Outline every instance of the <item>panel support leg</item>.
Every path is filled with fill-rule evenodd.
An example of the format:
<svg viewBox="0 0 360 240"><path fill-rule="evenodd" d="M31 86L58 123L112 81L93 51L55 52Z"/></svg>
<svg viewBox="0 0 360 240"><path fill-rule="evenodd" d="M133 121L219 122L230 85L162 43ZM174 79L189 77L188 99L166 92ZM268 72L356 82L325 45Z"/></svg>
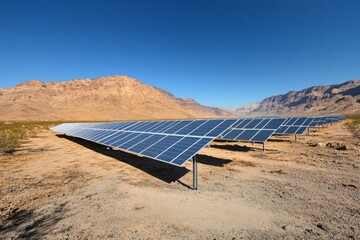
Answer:
<svg viewBox="0 0 360 240"><path fill-rule="evenodd" d="M295 133L295 142L297 142L297 135Z"/></svg>
<svg viewBox="0 0 360 240"><path fill-rule="evenodd" d="M193 190L197 190L197 163L196 156L194 156L192 160L193 160Z"/></svg>
<svg viewBox="0 0 360 240"><path fill-rule="evenodd" d="M265 142L263 142L263 151L265 151Z"/></svg>

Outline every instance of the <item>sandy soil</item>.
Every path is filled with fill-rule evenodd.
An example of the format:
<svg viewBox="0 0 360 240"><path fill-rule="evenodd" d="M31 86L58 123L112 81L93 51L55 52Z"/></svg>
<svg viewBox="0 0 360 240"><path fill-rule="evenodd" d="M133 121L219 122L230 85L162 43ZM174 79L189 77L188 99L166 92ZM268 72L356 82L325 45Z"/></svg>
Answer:
<svg viewBox="0 0 360 240"><path fill-rule="evenodd" d="M294 137L277 137L266 144L267 150L263 153L259 144L214 142L210 148L203 149L198 156L199 191L192 191L192 163L188 162L184 169L113 150L109 150L103 146L70 137L58 136L50 131L46 131L31 139L12 155L0 156L0 239L26 238L41 239L226 239L360 239L360 141L352 136L347 130L343 122L299 137L298 142L294 142ZM334 147L326 147L326 143L345 143L347 150L338 150Z"/></svg>

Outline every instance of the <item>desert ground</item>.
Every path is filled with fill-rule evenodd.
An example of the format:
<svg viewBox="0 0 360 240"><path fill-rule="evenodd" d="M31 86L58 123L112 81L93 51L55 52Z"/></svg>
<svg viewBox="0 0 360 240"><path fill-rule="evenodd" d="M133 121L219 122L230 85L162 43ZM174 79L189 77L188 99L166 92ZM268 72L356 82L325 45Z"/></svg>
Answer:
<svg viewBox="0 0 360 240"><path fill-rule="evenodd" d="M210 148L202 149L198 156L198 191L192 190L192 162L187 162L184 169L107 148L97 144L45 130L29 140L13 153L0 155L0 239L200 239L360 239L360 140L352 135L343 122L318 130L314 129L294 141L294 136L273 137L266 145L266 151L258 144L235 142L213 142Z"/></svg>

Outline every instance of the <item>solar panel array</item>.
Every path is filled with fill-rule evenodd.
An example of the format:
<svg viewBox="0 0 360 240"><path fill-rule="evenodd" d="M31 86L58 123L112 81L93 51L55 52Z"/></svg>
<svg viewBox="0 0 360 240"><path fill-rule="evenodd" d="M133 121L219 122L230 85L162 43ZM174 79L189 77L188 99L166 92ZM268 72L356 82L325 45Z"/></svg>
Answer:
<svg viewBox="0 0 360 240"><path fill-rule="evenodd" d="M240 119L228 130L223 134L222 139L227 140L247 141L250 142L258 142L262 143L267 141L281 125L287 119L283 118L251 118L247 119Z"/></svg>
<svg viewBox="0 0 360 240"><path fill-rule="evenodd" d="M316 116L314 117L293 117L287 118L285 122L275 131L275 134L280 134L284 135L289 134L299 135L304 133L308 127L315 127L342 120L345 117L339 116Z"/></svg>
<svg viewBox="0 0 360 240"><path fill-rule="evenodd" d="M309 127L314 127L343 120L344 116L322 116L318 117L301 117L279 118L258 118L236 119L216 119L194 120L158 121L120 122L98 123L66 123L53 127L52 130L108 146L120 149L127 152L147 157L178 166L183 166L183 164L194 156L204 147L217 138L228 140L232 140L264 143L274 134L302 134Z"/></svg>
<svg viewBox="0 0 360 240"><path fill-rule="evenodd" d="M237 121L236 119L210 119L206 120L161 121L125 122L97 123L67 123L56 126L52 130L98 143L108 146L120 149L124 151L147 157L174 165L181 166L188 160L192 158L196 153L220 135Z"/></svg>

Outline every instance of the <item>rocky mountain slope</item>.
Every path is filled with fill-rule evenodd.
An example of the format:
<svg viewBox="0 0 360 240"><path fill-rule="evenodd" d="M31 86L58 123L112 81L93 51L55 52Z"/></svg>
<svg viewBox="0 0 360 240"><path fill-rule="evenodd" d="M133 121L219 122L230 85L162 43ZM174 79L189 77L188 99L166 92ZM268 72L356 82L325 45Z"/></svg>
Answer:
<svg viewBox="0 0 360 240"><path fill-rule="evenodd" d="M360 113L360 80L352 80L341 84L322 86L316 86L304 89L300 91L291 91L285 94L270 97L263 100L258 107L249 112L249 115L255 116L286 115L311 115L334 114L345 114Z"/></svg>
<svg viewBox="0 0 360 240"><path fill-rule="evenodd" d="M259 107L260 103L261 102L252 102L254 103L250 103L239 107L233 110L233 112L237 115L241 116L245 116L249 115L252 111Z"/></svg>
<svg viewBox="0 0 360 240"><path fill-rule="evenodd" d="M87 79L73 80L66 82L53 82L47 83L37 80L22 83L12 88L0 88L0 120L120 120L143 119L163 119L213 117L226 117L231 115L228 111L201 105L194 100L177 98L170 93L156 87L150 86L132 78L124 76L113 76L109 77L103 77L96 79Z"/></svg>

